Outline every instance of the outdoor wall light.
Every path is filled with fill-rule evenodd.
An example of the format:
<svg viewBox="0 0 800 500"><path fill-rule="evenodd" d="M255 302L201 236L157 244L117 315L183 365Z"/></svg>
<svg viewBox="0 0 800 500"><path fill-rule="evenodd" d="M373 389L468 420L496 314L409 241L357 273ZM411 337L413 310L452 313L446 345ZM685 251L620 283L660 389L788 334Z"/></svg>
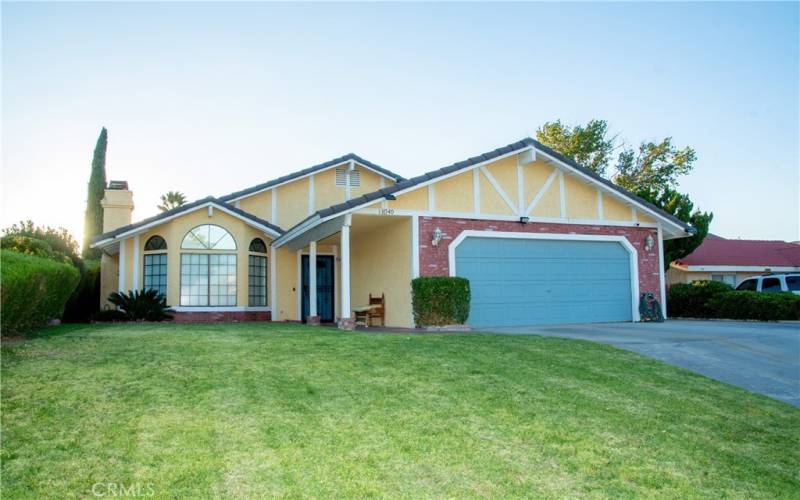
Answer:
<svg viewBox="0 0 800 500"><path fill-rule="evenodd" d="M519 218L519 222L522 224L527 224L530 220L531 219L527 216L522 216Z"/></svg>
<svg viewBox="0 0 800 500"><path fill-rule="evenodd" d="M652 235L648 234L646 238L645 239L645 250L649 252L653 249L655 241Z"/></svg>
<svg viewBox="0 0 800 500"><path fill-rule="evenodd" d="M437 246L440 241L442 237L442 231L438 226L433 232L433 234L431 242L432 246Z"/></svg>

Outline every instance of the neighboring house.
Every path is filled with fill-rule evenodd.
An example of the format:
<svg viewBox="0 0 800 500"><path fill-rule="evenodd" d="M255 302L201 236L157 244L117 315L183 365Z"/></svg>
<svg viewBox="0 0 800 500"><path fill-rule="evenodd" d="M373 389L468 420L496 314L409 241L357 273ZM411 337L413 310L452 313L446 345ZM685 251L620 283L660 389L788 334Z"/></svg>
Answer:
<svg viewBox="0 0 800 500"><path fill-rule="evenodd" d="M800 245L781 241L726 239L709 233L702 243L692 254L671 263L667 275L667 284L684 283L701 280L721 281L735 287L749 277L769 273L800 272Z"/></svg>
<svg viewBox="0 0 800 500"><path fill-rule="evenodd" d="M693 228L532 139L526 139L408 180L352 154L219 198L209 197L131 225L132 195L125 184L111 184L104 199L106 232L93 240L93 247L102 248L102 298L113 291L152 287L164 292L180 319L259 319L337 322L343 327L352 327L352 308L366 303L370 294L385 294L387 326L413 327L410 281L417 276L456 275L470 279L472 296L469 324L476 326L572 322L637 320L640 291L664 298L663 240L685 237Z"/></svg>

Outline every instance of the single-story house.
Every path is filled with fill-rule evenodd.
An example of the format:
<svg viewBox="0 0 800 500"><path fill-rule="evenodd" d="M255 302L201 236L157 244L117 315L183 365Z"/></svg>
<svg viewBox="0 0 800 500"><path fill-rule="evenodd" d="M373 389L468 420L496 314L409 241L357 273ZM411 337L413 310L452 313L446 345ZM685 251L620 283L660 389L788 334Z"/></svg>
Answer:
<svg viewBox="0 0 800 500"><path fill-rule="evenodd" d="M782 241L759 240L726 239L710 233L698 248L689 255L671 263L667 275L667 281L669 285L676 283L689 283L700 280L711 280L723 282L735 287L748 277L771 273L783 273L800 272L800 244Z"/></svg>
<svg viewBox="0 0 800 500"><path fill-rule="evenodd" d="M101 276L103 302L112 291L154 287L165 294L180 320L259 319L278 321L336 322L344 328L353 327L353 308L367 303L370 294L385 296L386 325L413 327L411 280L417 276L460 275L470 280L472 296L469 324L479 326L572 322L637 321L640 293L651 292L660 300L664 297L663 240L687 236L693 230L690 226L532 139L528 138L408 180L352 153L234 193L202 199L132 224L133 197L125 182L110 183L104 197L104 233L93 240L92 246L103 250Z"/></svg>

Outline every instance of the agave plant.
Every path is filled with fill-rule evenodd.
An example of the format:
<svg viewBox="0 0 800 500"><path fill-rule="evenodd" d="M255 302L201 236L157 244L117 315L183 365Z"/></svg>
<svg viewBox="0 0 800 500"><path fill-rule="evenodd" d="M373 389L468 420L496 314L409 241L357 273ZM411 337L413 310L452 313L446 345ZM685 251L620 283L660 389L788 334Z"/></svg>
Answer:
<svg viewBox="0 0 800 500"><path fill-rule="evenodd" d="M160 321L172 319L174 317L169 313L173 312L167 304L165 296L153 289L133 290L126 293L121 293L115 292L109 295L109 301L125 314L128 320L135 321L145 320L148 321Z"/></svg>

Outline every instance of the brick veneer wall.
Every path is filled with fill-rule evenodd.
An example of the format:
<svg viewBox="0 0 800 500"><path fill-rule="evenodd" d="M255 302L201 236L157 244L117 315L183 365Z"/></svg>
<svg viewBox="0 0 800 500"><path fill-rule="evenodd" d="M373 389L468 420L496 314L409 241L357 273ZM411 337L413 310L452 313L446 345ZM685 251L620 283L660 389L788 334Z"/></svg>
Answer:
<svg viewBox="0 0 800 500"><path fill-rule="evenodd" d="M536 233L546 233L625 236L637 251L640 294L646 291L652 292L661 302L657 230L653 228L548 223L532 222L525 225L515 221L499 221L468 219L425 217L419 217L419 270L421 276L449 276L449 245L462 231L467 230ZM442 232L442 239L436 247L430 244L433 231L438 227ZM652 235L656 243L650 252L645 251L645 239L648 234Z"/></svg>
<svg viewBox="0 0 800 500"><path fill-rule="evenodd" d="M188 312L182 311L173 313L174 321L180 323L195 323L218 322L249 321L271 321L271 312L266 311L204 311Z"/></svg>

